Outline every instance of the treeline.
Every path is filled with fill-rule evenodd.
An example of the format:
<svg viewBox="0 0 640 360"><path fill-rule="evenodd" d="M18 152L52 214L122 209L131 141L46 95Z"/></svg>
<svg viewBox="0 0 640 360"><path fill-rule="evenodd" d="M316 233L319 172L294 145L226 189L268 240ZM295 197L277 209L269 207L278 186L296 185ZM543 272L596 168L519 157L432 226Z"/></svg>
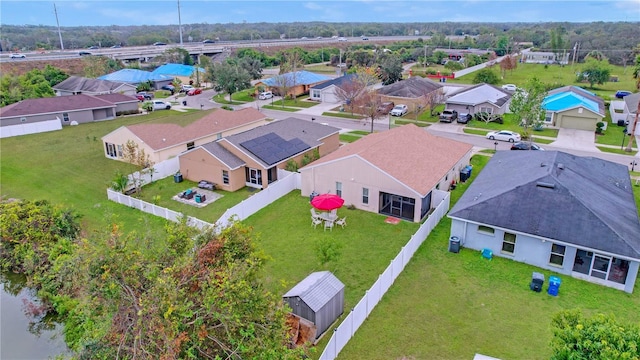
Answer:
<svg viewBox="0 0 640 360"><path fill-rule="evenodd" d="M602 51L612 63L623 65L633 59L631 52L640 38L640 27L638 22L547 23L459 23L453 22L431 23L341 23L310 22L304 23L191 24L183 25L183 38L197 42L207 39L222 41L243 41L286 38L346 36L392 36L415 35L436 37L435 43L439 46L450 45L447 35L470 39L467 44L452 42L453 46L472 46L478 48L498 48L500 39L506 39L511 43L531 42L536 48L552 51L562 49L570 52L579 43L577 58L582 59L586 54L594 50ZM109 47L115 45L131 46L152 44L156 42L179 43L178 25L142 26L62 27L62 36L66 48L74 49L92 46ZM4 51L26 51L40 49L59 49L57 28L50 26L26 26L2 25L3 36L0 44ZM552 31L558 29L564 40L559 44Z"/></svg>

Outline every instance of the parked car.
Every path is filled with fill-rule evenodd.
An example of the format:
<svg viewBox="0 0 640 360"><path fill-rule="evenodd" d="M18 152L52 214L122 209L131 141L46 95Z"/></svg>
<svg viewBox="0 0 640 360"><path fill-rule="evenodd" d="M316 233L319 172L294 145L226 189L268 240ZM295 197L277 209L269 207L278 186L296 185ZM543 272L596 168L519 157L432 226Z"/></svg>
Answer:
<svg viewBox="0 0 640 360"><path fill-rule="evenodd" d="M156 42L152 45L157 46L162 46L167 45L166 43L162 42Z"/></svg>
<svg viewBox="0 0 640 360"><path fill-rule="evenodd" d="M629 91L620 90L615 93L615 97L621 99L628 95L633 94Z"/></svg>
<svg viewBox="0 0 640 360"><path fill-rule="evenodd" d="M216 184L207 180L200 180L198 184L198 188L214 191L216 188Z"/></svg>
<svg viewBox="0 0 640 360"><path fill-rule="evenodd" d="M536 144L527 142L516 142L518 143L514 143L511 147L511 150L540 150L544 151L545 150Z"/></svg>
<svg viewBox="0 0 640 360"><path fill-rule="evenodd" d="M173 85L169 84L165 85L164 84L161 88L161 89L173 92L174 90L175 92L175 87Z"/></svg>
<svg viewBox="0 0 640 360"><path fill-rule="evenodd" d="M459 113L457 119L457 123L467 124L468 122L472 120L472 115L467 113Z"/></svg>
<svg viewBox="0 0 640 360"><path fill-rule="evenodd" d="M503 130L499 131L494 131L487 133L486 138L492 140L496 140L512 142L513 143L521 141L521 137L520 134L507 130Z"/></svg>
<svg viewBox="0 0 640 360"><path fill-rule="evenodd" d="M377 111L380 113L385 115L390 113L389 112L394 108L395 105L394 102L383 102L378 106Z"/></svg>
<svg viewBox="0 0 640 360"><path fill-rule="evenodd" d="M26 55L21 53L14 53L10 55L10 58L14 59L17 58L26 58Z"/></svg>
<svg viewBox="0 0 640 360"><path fill-rule="evenodd" d="M183 85L185 84L181 85L181 89L180 92L184 92L186 93L191 90L195 88L191 85Z"/></svg>
<svg viewBox="0 0 640 360"><path fill-rule="evenodd" d="M502 85L502 89L513 92L515 92L517 88L516 85L512 84L504 84L506 85Z"/></svg>
<svg viewBox="0 0 640 360"><path fill-rule="evenodd" d="M267 91L265 92L261 92L258 97L259 100L264 100L268 99L273 98L273 93L271 91Z"/></svg>
<svg viewBox="0 0 640 360"><path fill-rule="evenodd" d="M142 91L137 93L138 96L142 96L144 100L150 100L154 98L154 94L150 92L149 92Z"/></svg>
<svg viewBox="0 0 640 360"><path fill-rule="evenodd" d="M452 122L458 118L458 114L456 110L449 110L445 109L439 116L439 120L440 122L444 122L451 123Z"/></svg>
<svg viewBox="0 0 640 360"><path fill-rule="evenodd" d="M142 102L145 101L145 99L143 95L137 94L135 95L139 102L140 101Z"/></svg>
<svg viewBox="0 0 640 360"><path fill-rule="evenodd" d="M171 104L162 100L152 100L153 110L160 110L164 109L168 110L171 109Z"/></svg>
<svg viewBox="0 0 640 360"><path fill-rule="evenodd" d="M87 56L92 55L92 53L87 51L79 51L78 55L81 56Z"/></svg>
<svg viewBox="0 0 640 360"><path fill-rule="evenodd" d="M194 88L190 90L187 93L188 96L192 96L197 95L202 93L202 89L198 88Z"/></svg>
<svg viewBox="0 0 640 360"><path fill-rule="evenodd" d="M402 104L398 104L400 105L396 105L390 112L390 115L395 116L401 116L405 115L408 111L408 109L407 105Z"/></svg>
<svg viewBox="0 0 640 360"><path fill-rule="evenodd" d="M504 121L501 115L497 114L494 114L486 112L477 112L479 113L475 113L474 118L477 120L485 122L496 122L502 125Z"/></svg>

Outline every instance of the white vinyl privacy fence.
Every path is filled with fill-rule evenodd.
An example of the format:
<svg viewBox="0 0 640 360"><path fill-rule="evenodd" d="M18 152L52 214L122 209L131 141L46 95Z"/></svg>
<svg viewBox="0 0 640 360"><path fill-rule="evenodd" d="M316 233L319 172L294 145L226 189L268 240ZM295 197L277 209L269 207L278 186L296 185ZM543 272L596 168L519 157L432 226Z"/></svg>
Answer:
<svg viewBox="0 0 640 360"><path fill-rule="evenodd" d="M338 327L334 329L332 336L322 354L320 360L334 360L338 355L369 315L398 276L403 270L416 251L447 212L449 208L450 200L450 196L448 192L436 190L438 192L437 197L442 199L434 211L407 243L398 254L369 290L367 290L365 295L344 319Z"/></svg>

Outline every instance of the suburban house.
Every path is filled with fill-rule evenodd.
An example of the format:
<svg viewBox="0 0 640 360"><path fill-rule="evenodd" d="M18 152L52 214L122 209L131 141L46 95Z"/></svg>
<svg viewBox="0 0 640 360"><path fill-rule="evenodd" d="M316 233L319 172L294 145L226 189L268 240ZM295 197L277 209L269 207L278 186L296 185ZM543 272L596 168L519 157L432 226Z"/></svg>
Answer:
<svg viewBox="0 0 640 360"><path fill-rule="evenodd" d="M542 106L546 111L545 124L561 128L565 128L595 131L597 123L602 121L605 116L605 110L604 101L595 94L579 87L573 86L565 86L550 91L543 101Z"/></svg>
<svg viewBox="0 0 640 360"><path fill-rule="evenodd" d="M443 197L441 191L448 191L452 182L456 182L459 178L460 171L469 164L472 145L433 135L412 124L408 124L383 132L370 134L352 143L344 145L334 152L300 169L301 177L301 192L304 197L314 193L333 193L342 197L347 205L352 205L359 209L419 223L428 214L430 209L435 208Z"/></svg>
<svg viewBox="0 0 640 360"><path fill-rule="evenodd" d="M626 114L626 120L629 124L633 124L636 119L638 115L638 107L640 103L640 93L634 93L624 97L624 108L623 113ZM635 135L638 136L640 135L640 121L639 119L635 129ZM632 125L630 125L628 130L631 131Z"/></svg>
<svg viewBox="0 0 640 360"><path fill-rule="evenodd" d="M479 112L484 112L492 114L503 114L509 111L509 104L513 94L501 88L488 84L482 83L461 90L453 94L446 100L445 105L446 109L455 110L459 113L467 113L472 115Z"/></svg>
<svg viewBox="0 0 640 360"><path fill-rule="evenodd" d="M310 88L310 100L328 103L337 103L341 101L339 95L338 88L354 80L357 74L347 74L337 78L315 85Z"/></svg>
<svg viewBox="0 0 640 360"><path fill-rule="evenodd" d="M287 95L298 96L309 93L311 88L315 85L331 80L331 78L327 76L302 70L302 71L291 72L279 75L266 79L260 81L255 84L256 88L264 87L276 94L282 95L283 89L285 86Z"/></svg>
<svg viewBox="0 0 640 360"><path fill-rule="evenodd" d="M203 144L265 124L267 120L267 116L253 108L246 108L236 111L232 111L221 109L217 109L188 125L184 127L176 124L139 124L123 126L102 137L106 157L115 160L126 161L123 157L124 145L130 140L137 144L139 149L143 149L153 162L157 163L169 159Z"/></svg>
<svg viewBox="0 0 640 360"><path fill-rule="evenodd" d="M169 63L160 66L151 73L155 75L160 75L167 76L179 79L183 84L189 84L191 80L196 83L200 83L204 78L205 69L198 67L190 65L177 64L173 63Z"/></svg>
<svg viewBox="0 0 640 360"><path fill-rule="evenodd" d="M98 77L101 80L107 80L115 82L121 82L131 84L135 86L147 82L151 82L155 90L161 89L165 85L171 84L174 78L174 76L159 74L155 74L151 72L135 69L122 69L115 72Z"/></svg>
<svg viewBox="0 0 640 360"><path fill-rule="evenodd" d="M452 220L450 236L457 236L463 247L478 250L490 249L495 256L507 258L566 275L611 287L631 293L635 284L640 262L640 224L627 166L592 157L581 157L559 151L498 151L447 215Z"/></svg>
<svg viewBox="0 0 640 360"><path fill-rule="evenodd" d="M90 95L98 95L115 93L134 96L136 93L136 86L126 83L104 80L75 76L72 76L52 87L57 96L64 96L81 94Z"/></svg>
<svg viewBox="0 0 640 360"><path fill-rule="evenodd" d="M408 106L408 110L412 112L426 105L429 97L436 97L435 101L436 105L443 96L443 85L426 78L415 76L414 77L381 87L378 91L382 102L393 102L397 105L404 104Z"/></svg>
<svg viewBox="0 0 640 360"><path fill-rule="evenodd" d="M471 55L483 56L487 56L490 58L495 57L495 52L491 50L475 49L460 49L440 48L436 48L433 52L443 52L447 54L448 59L458 61L466 56Z"/></svg>
<svg viewBox="0 0 640 360"><path fill-rule="evenodd" d="M180 171L185 178L193 181L208 180L216 183L218 188L227 191L236 191L246 186L262 189L267 188L269 184L278 180L278 169L285 169L289 160L301 164L305 158L310 159L317 156L324 156L336 150L339 146L339 128L294 118L288 118L276 121L204 144L183 154L179 155Z"/></svg>
<svg viewBox="0 0 640 360"><path fill-rule="evenodd" d="M60 96L45 98L26 99L16 103L0 108L0 137L8 137L57 130L61 129L63 125L75 125L90 122L114 119L117 115L138 112L138 100L134 97L120 94L90 95L81 94L69 96Z"/></svg>
<svg viewBox="0 0 640 360"><path fill-rule="evenodd" d="M568 64L569 53L565 53L561 55L551 52L543 52L529 51L527 52L522 52L521 60L520 61L524 63L549 64L553 64L558 63L564 65Z"/></svg>

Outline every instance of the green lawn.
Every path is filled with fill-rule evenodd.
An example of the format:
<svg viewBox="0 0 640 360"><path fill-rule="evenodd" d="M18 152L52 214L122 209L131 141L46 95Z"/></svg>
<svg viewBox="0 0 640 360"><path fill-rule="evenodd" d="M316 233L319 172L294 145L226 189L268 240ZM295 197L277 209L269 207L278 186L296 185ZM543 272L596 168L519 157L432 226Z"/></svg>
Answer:
<svg viewBox="0 0 640 360"><path fill-rule="evenodd" d="M295 100L291 99L288 99L284 100L284 106L286 107L309 108L314 106L318 104L317 102L308 101L304 101L309 98L308 97L307 95L299 97ZM282 98L279 100L273 101L273 106L282 106L283 102Z"/></svg>
<svg viewBox="0 0 640 360"><path fill-rule="evenodd" d="M339 137L340 142L349 143L359 140L362 137L360 136L345 134L340 134Z"/></svg>
<svg viewBox="0 0 640 360"><path fill-rule="evenodd" d="M405 125L410 123L415 125L419 127L427 127L431 125L433 123L429 122L417 121L405 119L399 120L400 119L396 119L394 122L395 125Z"/></svg>
<svg viewBox="0 0 640 360"><path fill-rule="evenodd" d="M472 129L468 128L463 128L463 132L469 134L486 136L486 134L490 131L486 130Z"/></svg>
<svg viewBox="0 0 640 360"><path fill-rule="evenodd" d="M338 68L336 66L320 65L305 65L304 69L311 72L318 73L336 74Z"/></svg>
<svg viewBox="0 0 640 360"><path fill-rule="evenodd" d="M355 114L351 116L351 113L343 112L323 112L322 115L324 116L328 116L344 118L359 120L363 118L363 116Z"/></svg>
<svg viewBox="0 0 640 360"><path fill-rule="evenodd" d="M216 94L213 98L214 101L221 104L234 105L240 105L245 103L254 101L255 99L249 95L253 92L251 91L241 91L233 93L231 98L232 100L230 103L229 99L229 94L223 93Z"/></svg>
<svg viewBox="0 0 640 360"><path fill-rule="evenodd" d="M277 106L273 105L263 105L262 108L267 109L284 111L291 112L295 112L300 110L299 108L283 107L280 105Z"/></svg>
<svg viewBox="0 0 640 360"><path fill-rule="evenodd" d="M492 122L486 123L482 121L474 120L471 121L465 126L471 128L475 128L491 130L510 130L515 132L522 133L523 129L517 121L515 121L513 114L503 114L504 124L500 124L496 122ZM558 129L544 128L540 131L531 131L534 137L536 136L557 137Z"/></svg>

